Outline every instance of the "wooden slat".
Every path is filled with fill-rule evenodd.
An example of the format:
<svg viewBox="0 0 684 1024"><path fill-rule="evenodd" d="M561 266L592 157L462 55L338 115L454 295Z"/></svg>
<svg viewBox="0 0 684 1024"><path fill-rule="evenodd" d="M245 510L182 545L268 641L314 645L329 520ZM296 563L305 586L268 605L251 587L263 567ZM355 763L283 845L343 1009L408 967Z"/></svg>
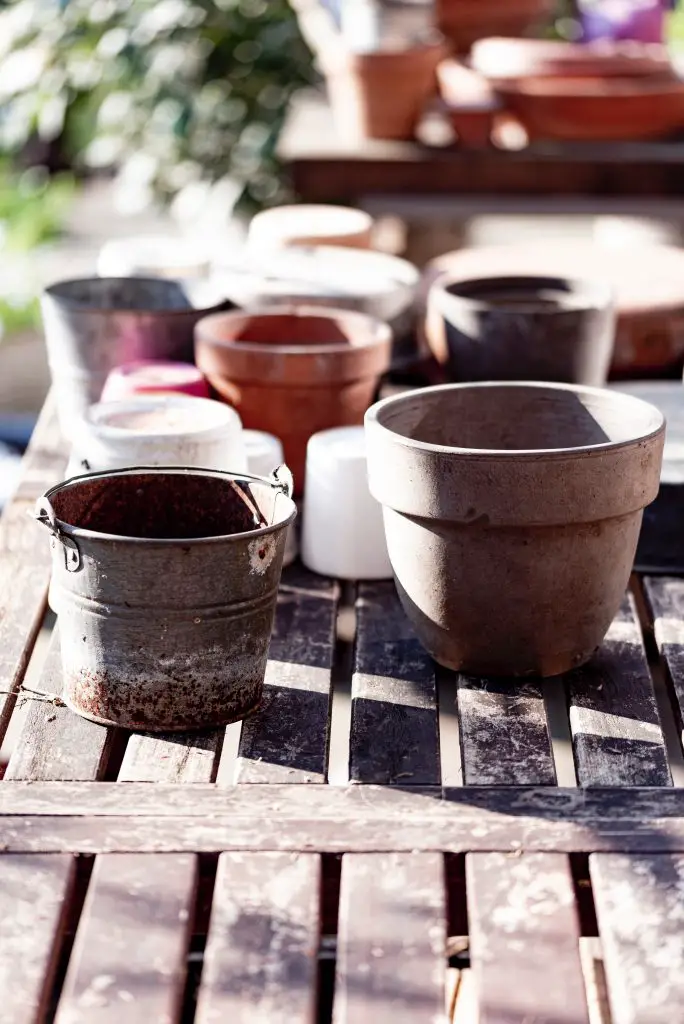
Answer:
<svg viewBox="0 0 684 1024"><path fill-rule="evenodd" d="M602 790L506 787L491 789L471 787L448 790L443 800L439 789L360 786L336 787L279 785L238 787L193 786L93 783L37 783L3 782L0 786L0 846L9 852L214 851L295 851L346 852L441 851L459 853L471 851L606 852L684 852L684 791L672 789Z"/></svg>
<svg viewBox="0 0 684 1024"><path fill-rule="evenodd" d="M224 790L208 784L190 788L164 784L156 786L134 783L125 786L109 782L3 782L0 786L0 821L5 830L11 828L15 817L44 815L94 819L105 817L234 818L256 816L255 826L268 830L271 814L282 820L310 817L324 822L371 821L378 817L447 822L482 820L508 827L516 817L542 822L558 822L568 827L589 825L599 821L632 821L634 826L664 819L684 819L684 788L606 788L506 787L391 787L377 786L293 787L283 783L270 786L228 787Z"/></svg>
<svg viewBox="0 0 684 1024"><path fill-rule="evenodd" d="M555 785L556 777L551 741L541 686L537 683L516 680L476 679L458 676L457 700L464 781L465 785Z"/></svg>
<svg viewBox="0 0 684 1024"><path fill-rule="evenodd" d="M434 666L418 640L401 606L393 582L360 584L357 606L357 630L354 673L352 681L352 708L350 746L350 781L362 783L416 785L440 784L440 768L437 699Z"/></svg>
<svg viewBox="0 0 684 1024"><path fill-rule="evenodd" d="M599 652L589 663L566 677L570 720L578 780L582 786L668 786L672 783L654 690L632 595L627 594Z"/></svg>
<svg viewBox="0 0 684 1024"><path fill-rule="evenodd" d="M684 856L638 856L600 855L589 859L597 915L604 953L609 998L613 1024L668 1024L680 1018L684 1004Z"/></svg>
<svg viewBox="0 0 684 1024"><path fill-rule="evenodd" d="M15 494L5 509L0 520L0 692L0 740L4 734L15 699L7 694L18 687L23 679L44 612L50 572L50 553L47 533L30 518L36 499L50 486L60 480L66 463L65 448L59 432L54 404L48 398L23 461L20 479Z"/></svg>
<svg viewBox="0 0 684 1024"><path fill-rule="evenodd" d="M106 767L114 731L81 718L65 707L42 701L29 699L20 730L4 777L8 780L73 781L92 781L101 777ZM56 627L40 677L37 689L49 694L62 694L62 669L58 629Z"/></svg>
<svg viewBox="0 0 684 1024"><path fill-rule="evenodd" d="M74 876L74 859L69 856L54 855L42 857L1 854L0 859L0 920L0 1017L9 1024L32 1024L42 1020L49 1000L67 903Z"/></svg>
<svg viewBox="0 0 684 1024"><path fill-rule="evenodd" d="M644 589L654 623L655 638L660 652L665 662L675 696L680 737L684 728L684 580L670 577L645 577L644 582Z"/></svg>
<svg viewBox="0 0 684 1024"><path fill-rule="evenodd" d="M205 1024L314 1024L316 1011L317 954L319 937L320 856L308 854L227 854L220 857L195 1022Z"/></svg>
<svg viewBox="0 0 684 1024"><path fill-rule="evenodd" d="M445 1021L446 913L443 857L437 854L406 854L390 853L383 855L345 855L343 859L339 919L337 968L333 1020L335 1024L413 1024L418 1021L441 1022Z"/></svg>
<svg viewBox="0 0 684 1024"><path fill-rule="evenodd" d="M185 784L205 783L213 781L216 769L217 753L221 750L222 730L214 730L204 733L149 734L135 733L129 737L118 777L118 782L155 782Z"/></svg>
<svg viewBox="0 0 684 1024"><path fill-rule="evenodd" d="M476 974L480 1024L526 1024L531 1021L541 1024L556 1024L561 1021L588 1024L587 1005L579 952L579 928L568 858L560 854L524 854L518 858L502 853L472 854L467 859L468 898L471 944L471 960Z"/></svg>
<svg viewBox="0 0 684 1024"><path fill-rule="evenodd" d="M117 854L97 857L56 1017L56 1024L132 1024L176 1024L182 999L185 979L185 961L189 940L196 883L196 858L191 855L156 855L142 856Z"/></svg>
<svg viewBox="0 0 684 1024"><path fill-rule="evenodd" d="M331 693L331 672L334 654L338 587L333 582L294 566L284 572L269 653L262 709L243 723L235 781L241 783L324 783L327 776L327 756Z"/></svg>

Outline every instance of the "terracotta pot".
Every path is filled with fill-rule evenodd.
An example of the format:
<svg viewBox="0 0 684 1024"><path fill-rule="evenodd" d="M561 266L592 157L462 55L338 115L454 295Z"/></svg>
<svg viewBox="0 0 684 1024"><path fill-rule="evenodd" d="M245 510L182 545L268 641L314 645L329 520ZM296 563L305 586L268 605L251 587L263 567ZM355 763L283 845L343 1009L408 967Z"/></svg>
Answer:
<svg viewBox="0 0 684 1024"><path fill-rule="evenodd" d="M466 53L477 40L491 36L517 36L523 34L538 22L548 17L554 8L553 0L435 0L435 22L456 53Z"/></svg>
<svg viewBox="0 0 684 1024"><path fill-rule="evenodd" d="M291 303L308 306L321 306L358 311L388 323L393 333L392 369L404 368L415 363L423 353L417 349L415 299L420 279L419 271L407 260L375 251L362 251L333 246L293 247L261 258L251 254L247 260L241 258L217 268L216 274L224 291L241 308L254 308Z"/></svg>
<svg viewBox="0 0 684 1024"><path fill-rule="evenodd" d="M499 38L483 39L474 44L470 57L471 69L488 79L502 81L541 76L586 77L631 77L652 76L673 78L672 66L666 47L639 43L620 44L609 42L583 44L537 39Z"/></svg>
<svg viewBox="0 0 684 1024"><path fill-rule="evenodd" d="M443 41L439 38L434 41L394 50L381 50L365 53L336 52L322 60L335 122L340 132L349 139L383 139L410 140L414 138L418 123L428 100L436 91L436 68L445 53Z"/></svg>
<svg viewBox="0 0 684 1024"><path fill-rule="evenodd" d="M483 277L528 275L549 275L605 281L613 291L617 315L617 325L611 372L613 378L643 378L681 375L684 358L684 250L672 246L633 244L607 250L589 241L563 238L550 238L539 242L463 249L448 253L433 261L426 267L417 301L419 309L425 309L430 286L443 274L460 281Z"/></svg>
<svg viewBox="0 0 684 1024"><path fill-rule="evenodd" d="M311 435L328 428L362 423L365 410L371 404L381 375L389 368L392 338L388 325L359 313L303 307L277 307L268 310L212 316L200 321L195 331L197 364L222 399L237 408L245 428L267 431L282 439L286 460L293 473L298 494L303 487L307 444Z"/></svg>
<svg viewBox="0 0 684 1024"><path fill-rule="evenodd" d="M530 140L612 141L657 138L665 136L684 126L684 82L677 80L661 80L657 78L600 78L538 77L498 84L497 90L506 107L520 120Z"/></svg>
<svg viewBox="0 0 684 1024"><path fill-rule="evenodd" d="M432 351L439 363L447 367L449 378L456 381L519 380L555 381L600 386L605 383L613 348L615 321L610 290L607 285L550 277L496 277L462 281L440 278L429 292L426 334Z"/></svg>
<svg viewBox="0 0 684 1024"><path fill-rule="evenodd" d="M400 598L425 648L441 665L475 675L555 676L586 662L598 648L623 599L633 562L644 508L658 492L665 420L654 406L615 391L559 385L522 383L502 384L455 384L411 392L377 403L366 415L369 478L372 495L383 504L388 548Z"/></svg>
<svg viewBox="0 0 684 1024"><path fill-rule="evenodd" d="M249 250L259 255L291 246L325 245L367 249L372 247L373 218L362 210L340 206L302 204L277 207L259 212L251 221L248 232Z"/></svg>

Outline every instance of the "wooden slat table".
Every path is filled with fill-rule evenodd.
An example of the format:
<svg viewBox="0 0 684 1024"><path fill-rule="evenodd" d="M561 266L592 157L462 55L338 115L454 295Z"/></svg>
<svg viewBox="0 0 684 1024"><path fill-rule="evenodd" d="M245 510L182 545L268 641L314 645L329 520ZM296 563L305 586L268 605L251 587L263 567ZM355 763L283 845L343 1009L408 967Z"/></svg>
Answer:
<svg viewBox="0 0 684 1024"><path fill-rule="evenodd" d="M65 1024L213 1024L217 1022L425 1024L671 1024L682 1017L684 973L684 578L635 578L601 651L590 665L562 679L522 683L461 677L436 668L417 642L389 583L343 586L293 567L284 573L262 710L245 724L202 735L131 735L82 721L60 704L59 640L56 628L36 684L23 685L43 618L49 577L47 544L27 515L35 498L64 472L64 450L48 403L27 453L22 482L0 525L2 588L0 599L1 730L16 737L0 788L0 1020ZM348 783L332 784L340 775L340 746Z"/></svg>

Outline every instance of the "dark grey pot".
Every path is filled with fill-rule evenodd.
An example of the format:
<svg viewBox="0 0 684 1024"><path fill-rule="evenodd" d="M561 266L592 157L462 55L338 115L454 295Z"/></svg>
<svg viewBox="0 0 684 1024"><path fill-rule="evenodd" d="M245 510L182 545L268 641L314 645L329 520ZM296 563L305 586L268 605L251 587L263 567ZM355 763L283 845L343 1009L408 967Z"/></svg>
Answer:
<svg viewBox="0 0 684 1024"><path fill-rule="evenodd" d="M432 352L453 381L516 380L545 381L600 386L605 383L613 350L615 323L611 292L607 284L552 277L524 277L520 276L456 281L448 278L437 279L429 294L426 333Z"/></svg>

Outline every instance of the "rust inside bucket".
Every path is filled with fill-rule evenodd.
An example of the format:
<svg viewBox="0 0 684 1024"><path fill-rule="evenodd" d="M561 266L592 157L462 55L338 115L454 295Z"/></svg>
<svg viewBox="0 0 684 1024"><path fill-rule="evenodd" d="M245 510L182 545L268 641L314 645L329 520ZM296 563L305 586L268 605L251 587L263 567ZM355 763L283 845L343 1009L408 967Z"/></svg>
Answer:
<svg viewBox="0 0 684 1024"><path fill-rule="evenodd" d="M198 539L248 532L269 523L273 494L272 489L268 487L270 502L256 499L255 491L267 490L265 486L251 487L247 481L234 481L208 475L177 473L148 473L140 472L86 480L65 487L52 495L51 500L56 517L62 522L75 527L109 535L149 539Z"/></svg>

